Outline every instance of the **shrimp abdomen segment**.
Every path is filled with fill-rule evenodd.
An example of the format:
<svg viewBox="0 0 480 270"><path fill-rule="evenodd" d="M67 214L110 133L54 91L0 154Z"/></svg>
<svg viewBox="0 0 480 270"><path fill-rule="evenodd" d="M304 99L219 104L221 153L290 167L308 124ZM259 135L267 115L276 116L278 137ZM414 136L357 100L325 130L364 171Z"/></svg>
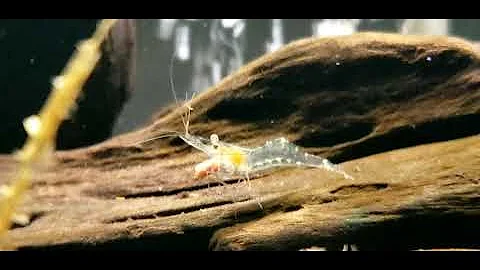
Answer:
<svg viewBox="0 0 480 270"><path fill-rule="evenodd" d="M336 165L332 163L327 159L309 154L302 151L294 144L283 138L279 138L269 141L267 141L265 145L254 149L249 153L248 160L248 164L249 172L255 172L267 170L273 167L284 167L288 166L297 167L310 167L321 168L339 173L340 173L349 179L354 179L347 174Z"/></svg>

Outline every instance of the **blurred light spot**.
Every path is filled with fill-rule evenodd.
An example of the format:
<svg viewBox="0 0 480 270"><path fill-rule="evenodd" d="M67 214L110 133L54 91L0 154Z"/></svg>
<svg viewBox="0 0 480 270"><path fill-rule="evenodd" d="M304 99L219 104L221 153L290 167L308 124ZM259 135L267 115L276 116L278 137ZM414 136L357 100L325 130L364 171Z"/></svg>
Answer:
<svg viewBox="0 0 480 270"><path fill-rule="evenodd" d="M428 35L448 35L449 31L449 19L406 19L402 24L400 32L403 34Z"/></svg>
<svg viewBox="0 0 480 270"><path fill-rule="evenodd" d="M245 27L246 24L244 20L240 20L234 25L233 29L233 33L232 34L234 38L238 38L244 31Z"/></svg>
<svg viewBox="0 0 480 270"><path fill-rule="evenodd" d="M190 29L187 25L184 25L180 26L176 29L175 44L177 58L181 61L186 61L190 59Z"/></svg>
<svg viewBox="0 0 480 270"><path fill-rule="evenodd" d="M281 19L273 19L272 22L272 41L267 43L267 52L271 52L276 50L280 48L280 47L284 45L283 24Z"/></svg>
<svg viewBox="0 0 480 270"><path fill-rule="evenodd" d="M221 23L222 27L227 28L233 28L237 22L241 21L243 19L221 19Z"/></svg>
<svg viewBox="0 0 480 270"><path fill-rule="evenodd" d="M221 72L222 64L217 60L213 60L212 63L211 67L212 69L212 80L214 84L219 82L222 76Z"/></svg>
<svg viewBox="0 0 480 270"><path fill-rule="evenodd" d="M177 19L160 19L158 20L156 37L161 40L165 41L170 39L172 35L174 27L177 21Z"/></svg>
<svg viewBox="0 0 480 270"><path fill-rule="evenodd" d="M360 22L360 19L325 19L318 22L314 23L312 27L314 36L334 36L349 35L354 33L357 31L357 27Z"/></svg>

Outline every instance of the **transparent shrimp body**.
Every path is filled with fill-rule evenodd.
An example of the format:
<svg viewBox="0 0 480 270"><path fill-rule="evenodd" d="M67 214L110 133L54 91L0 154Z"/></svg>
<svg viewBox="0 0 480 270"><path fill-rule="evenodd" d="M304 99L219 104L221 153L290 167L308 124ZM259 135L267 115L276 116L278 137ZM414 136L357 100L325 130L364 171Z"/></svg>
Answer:
<svg viewBox="0 0 480 270"><path fill-rule="evenodd" d="M349 175L338 166L332 163L327 159L306 153L300 150L299 147L284 138L279 138L266 142L263 146L252 149L248 155L247 161L248 173L253 173L265 171L277 167L310 167L326 169L326 170L342 174L346 179L353 179L353 177Z"/></svg>
<svg viewBox="0 0 480 270"><path fill-rule="evenodd" d="M241 147L231 144L220 142L217 135L213 134L210 139L209 144L204 138L193 136L189 138L183 138L186 142L209 155L209 159L199 164L196 168L196 174L205 176L213 173L218 177L222 179L237 177L247 177L273 169L277 167L308 167L321 168L330 171L342 174L346 179L354 179L352 177L327 159L306 153L300 150L299 147L284 138L280 138L268 141L262 146L253 149Z"/></svg>

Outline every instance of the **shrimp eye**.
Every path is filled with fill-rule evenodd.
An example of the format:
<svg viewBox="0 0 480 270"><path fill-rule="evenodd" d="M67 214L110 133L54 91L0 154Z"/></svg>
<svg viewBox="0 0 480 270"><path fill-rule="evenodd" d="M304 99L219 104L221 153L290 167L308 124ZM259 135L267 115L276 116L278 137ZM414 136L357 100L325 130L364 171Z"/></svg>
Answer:
<svg viewBox="0 0 480 270"><path fill-rule="evenodd" d="M214 144L213 147L214 149L218 149L218 145L216 144Z"/></svg>
<svg viewBox="0 0 480 270"><path fill-rule="evenodd" d="M210 137L210 139L212 143L213 144L217 144L219 142L219 138L217 134L212 134Z"/></svg>

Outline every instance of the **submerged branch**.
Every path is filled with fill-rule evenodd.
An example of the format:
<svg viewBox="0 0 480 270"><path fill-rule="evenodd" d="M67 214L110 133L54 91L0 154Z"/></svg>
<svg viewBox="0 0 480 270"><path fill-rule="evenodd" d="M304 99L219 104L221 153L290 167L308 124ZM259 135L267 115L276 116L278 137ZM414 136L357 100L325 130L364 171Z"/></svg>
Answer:
<svg viewBox="0 0 480 270"><path fill-rule="evenodd" d="M0 202L0 238L10 228L15 209L25 192L29 187L32 176L33 166L38 163L48 161L53 153L56 135L61 122L67 118L84 84L95 67L97 62L100 58L100 47L116 20L109 19L101 21L91 39L80 42L75 53L67 64L61 75L55 78L53 84L53 91L38 115L31 116L24 121L25 130L27 131L28 137L23 147L16 155L20 164L11 186L5 186Z"/></svg>

